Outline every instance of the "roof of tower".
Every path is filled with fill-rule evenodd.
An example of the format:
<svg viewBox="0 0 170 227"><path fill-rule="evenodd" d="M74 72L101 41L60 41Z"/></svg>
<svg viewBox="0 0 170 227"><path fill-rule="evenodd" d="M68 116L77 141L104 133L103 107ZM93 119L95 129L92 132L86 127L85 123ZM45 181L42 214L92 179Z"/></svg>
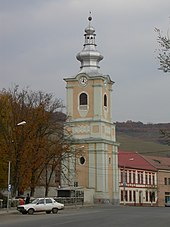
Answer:
<svg viewBox="0 0 170 227"><path fill-rule="evenodd" d="M89 24L85 29L85 35L84 33L85 39L85 41L83 50L77 54L77 61L78 59L81 63L81 71L79 72L83 73L81 72L96 74L98 71L99 67L99 63L103 58L99 51L96 50L95 36L96 36L95 31L91 24L92 19L91 14L88 18Z"/></svg>

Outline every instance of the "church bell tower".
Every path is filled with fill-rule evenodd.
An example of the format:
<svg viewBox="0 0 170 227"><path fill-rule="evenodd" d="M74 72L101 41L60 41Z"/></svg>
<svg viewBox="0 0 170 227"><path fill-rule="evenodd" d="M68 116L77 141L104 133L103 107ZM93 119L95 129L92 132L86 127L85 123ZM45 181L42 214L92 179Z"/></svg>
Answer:
<svg viewBox="0 0 170 227"><path fill-rule="evenodd" d="M69 170L71 170L64 174L68 174L69 181L63 182L64 186L71 186L83 189L84 190L85 202L103 203L108 202L115 204L119 203L118 192L119 188L118 181L118 159L117 155L118 149L118 145L116 142L115 125L112 121L112 87L114 83L111 79L109 75L105 75L101 73L99 63L104 58L96 48L96 39L95 29L91 26L92 19L91 14L88 18L88 25L85 31L84 38L85 36L84 47L76 56L81 63L80 70L75 76L64 79L66 83L67 101L67 111L68 119L66 125L69 129L73 137L73 141L72 146L75 152L79 150L79 155L74 162L69 161L66 165L69 165Z"/></svg>

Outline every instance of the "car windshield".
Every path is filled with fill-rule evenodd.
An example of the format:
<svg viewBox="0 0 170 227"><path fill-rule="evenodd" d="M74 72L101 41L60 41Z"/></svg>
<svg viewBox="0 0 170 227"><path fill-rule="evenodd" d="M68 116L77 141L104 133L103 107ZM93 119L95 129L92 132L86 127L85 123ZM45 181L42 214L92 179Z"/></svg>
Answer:
<svg viewBox="0 0 170 227"><path fill-rule="evenodd" d="M32 204L36 204L38 201L38 199L36 199L32 201Z"/></svg>

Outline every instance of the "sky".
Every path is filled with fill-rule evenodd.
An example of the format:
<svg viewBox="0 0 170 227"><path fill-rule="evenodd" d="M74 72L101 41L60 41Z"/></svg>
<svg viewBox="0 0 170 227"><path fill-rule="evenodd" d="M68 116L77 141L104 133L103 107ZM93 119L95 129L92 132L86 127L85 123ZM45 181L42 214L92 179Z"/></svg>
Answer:
<svg viewBox="0 0 170 227"><path fill-rule="evenodd" d="M0 0L0 90L4 88L12 88L16 83L21 88L25 88L29 86L31 90L36 91L40 90L45 92L54 94L55 97L63 100L64 105L66 105L66 90L63 78L73 77L80 71L80 63L76 58L77 53L83 49L84 39L84 30L87 26L89 13L91 10L93 19L91 24L95 28L97 49L104 57L100 64L100 69L101 73L110 75L111 79L116 83L113 85L112 100L113 113L112 120L122 122L129 120L136 121L140 121L144 123L163 123L170 122L170 75L166 74L159 70L159 63L157 59L157 50L158 46L156 33L154 30L156 26L166 35L170 26L170 0L74 0Z"/></svg>

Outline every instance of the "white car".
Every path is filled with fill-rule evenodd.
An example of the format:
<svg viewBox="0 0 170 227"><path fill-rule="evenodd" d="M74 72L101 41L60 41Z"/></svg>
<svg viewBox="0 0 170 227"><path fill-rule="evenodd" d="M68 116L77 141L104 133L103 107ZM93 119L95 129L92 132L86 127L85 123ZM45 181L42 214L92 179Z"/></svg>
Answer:
<svg viewBox="0 0 170 227"><path fill-rule="evenodd" d="M165 203L165 207L170 207L170 200L169 200Z"/></svg>
<svg viewBox="0 0 170 227"><path fill-rule="evenodd" d="M33 214L35 212L47 212L45 213L50 214L51 212L55 214L60 210L64 209L64 204L59 203L57 202L52 198L38 198L34 200L33 199L32 203L27 204L23 205L19 205L17 208L17 210L21 212L23 214Z"/></svg>

